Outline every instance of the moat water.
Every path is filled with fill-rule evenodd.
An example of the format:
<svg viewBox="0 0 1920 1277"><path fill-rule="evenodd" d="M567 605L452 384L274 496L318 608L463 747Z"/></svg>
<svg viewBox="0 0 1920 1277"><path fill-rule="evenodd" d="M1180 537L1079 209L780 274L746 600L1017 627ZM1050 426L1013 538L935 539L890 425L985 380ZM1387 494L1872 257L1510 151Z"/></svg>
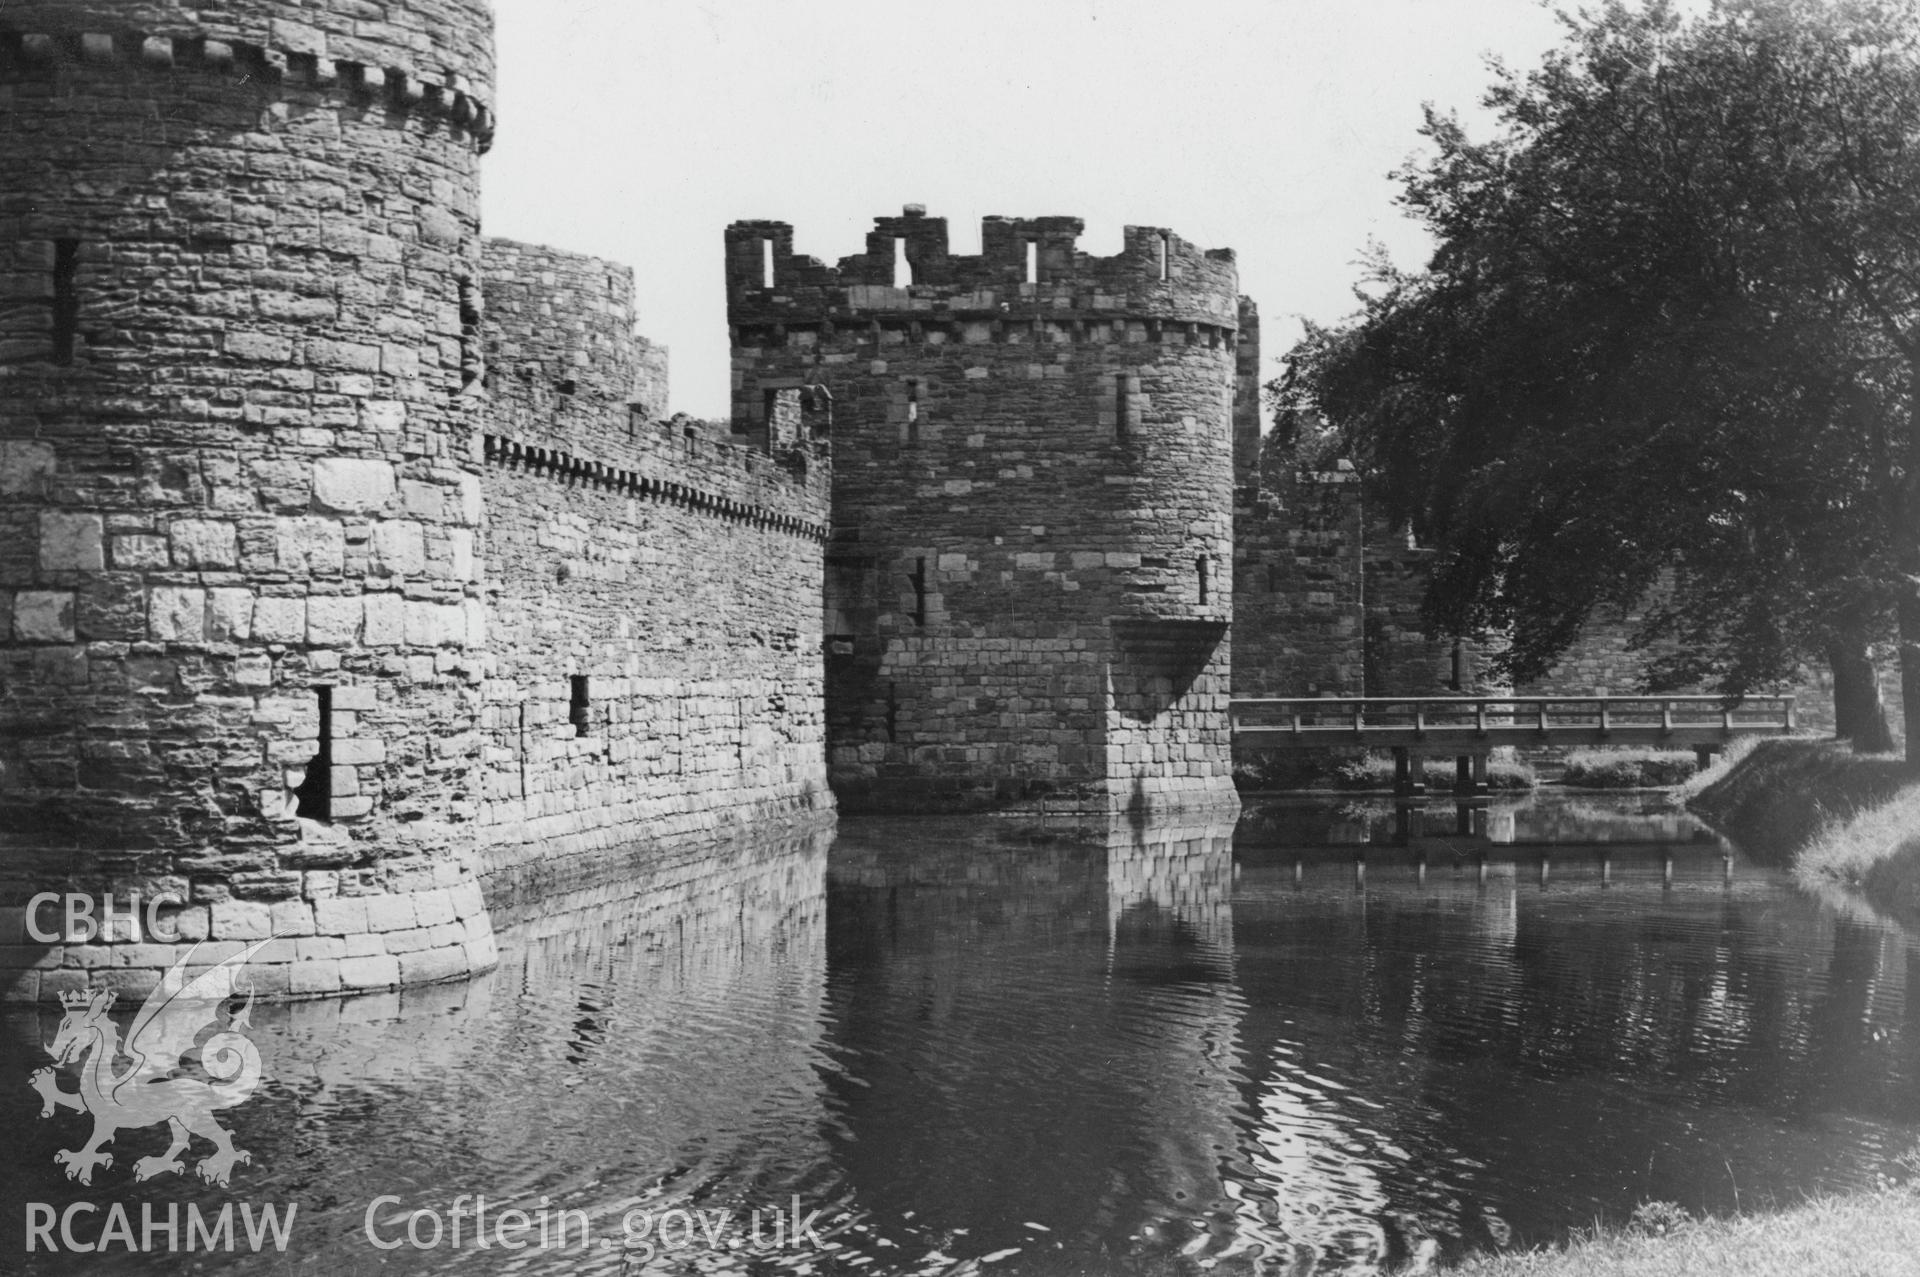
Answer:
<svg viewBox="0 0 1920 1277"><path fill-rule="evenodd" d="M664 871L497 911L503 957L498 971L465 984L255 1011L268 1082L224 1117L253 1158L224 1190L177 1176L135 1184L128 1168L166 1142L159 1128L119 1136L114 1166L85 1187L67 1181L51 1159L85 1135L75 1113L42 1120L27 1082L58 1015L10 1011L1 1059L0 1271L1019 1273L1371 1273L1438 1255L1551 1242L1652 1200L1718 1213L1788 1206L1812 1192L1871 1185L1920 1139L1920 944L1857 905L1812 899L1653 798L1533 798L1464 814L1439 801L1403 828L1390 803L1255 803L1237 827L1074 827L1008 820L844 820L837 834L734 846L709 875ZM77 1240L97 1241L110 1204L125 1203L137 1241L143 1210L297 1204L286 1253L233 1254L24 1253L23 1211L79 1203ZM461 1195L486 1197L490 1249L447 1237ZM565 1244L538 1231L540 1210L571 1212ZM495 1232L514 1209L533 1221L525 1231ZM814 1235L789 1245L795 1205Z"/></svg>

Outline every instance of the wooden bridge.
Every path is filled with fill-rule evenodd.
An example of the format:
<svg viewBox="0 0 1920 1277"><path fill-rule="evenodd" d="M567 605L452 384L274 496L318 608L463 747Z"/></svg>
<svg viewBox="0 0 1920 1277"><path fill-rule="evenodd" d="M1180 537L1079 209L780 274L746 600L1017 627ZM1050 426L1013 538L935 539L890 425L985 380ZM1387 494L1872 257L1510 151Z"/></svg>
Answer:
<svg viewBox="0 0 1920 1277"><path fill-rule="evenodd" d="M1454 756L1457 761L1457 792L1484 792L1488 754L1497 747L1636 746L1695 750L1703 760L1739 736L1788 735L1796 730L1792 695L1731 698L1693 695L1671 696L1348 698L1234 698L1229 705L1235 743L1264 749L1387 748L1394 752L1397 794L1422 792L1422 769L1413 761L1427 755Z"/></svg>

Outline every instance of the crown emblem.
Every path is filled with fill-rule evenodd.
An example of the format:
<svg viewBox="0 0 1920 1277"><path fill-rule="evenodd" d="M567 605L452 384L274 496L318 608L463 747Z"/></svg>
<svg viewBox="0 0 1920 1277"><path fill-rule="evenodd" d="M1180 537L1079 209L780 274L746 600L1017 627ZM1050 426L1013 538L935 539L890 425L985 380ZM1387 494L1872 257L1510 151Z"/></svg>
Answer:
<svg viewBox="0 0 1920 1277"><path fill-rule="evenodd" d="M101 1010L111 1007L115 997L113 990L82 990L62 991L59 996L63 1006L71 1010L84 1009L89 1007L97 996Z"/></svg>

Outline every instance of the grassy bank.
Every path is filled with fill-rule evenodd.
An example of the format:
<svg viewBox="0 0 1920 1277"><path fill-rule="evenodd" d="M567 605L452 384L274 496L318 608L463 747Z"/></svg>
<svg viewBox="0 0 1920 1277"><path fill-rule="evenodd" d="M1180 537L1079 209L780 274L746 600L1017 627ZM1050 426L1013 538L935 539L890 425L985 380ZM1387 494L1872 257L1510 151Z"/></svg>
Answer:
<svg viewBox="0 0 1920 1277"><path fill-rule="evenodd" d="M1905 1185L1815 1200L1781 1213L1684 1222L1663 1232L1645 1228L1605 1232L1577 1239L1564 1248L1476 1258L1445 1271L1466 1277L1798 1277L1814 1273L1872 1277L1920 1271L1920 1193Z"/></svg>
<svg viewBox="0 0 1920 1277"><path fill-rule="evenodd" d="M1662 788L1685 782L1696 774L1697 760L1691 752L1642 749L1575 749L1568 754L1560 781L1563 785L1582 788L1611 789Z"/></svg>
<svg viewBox="0 0 1920 1277"><path fill-rule="evenodd" d="M1795 874L1808 883L1835 882L1856 887L1879 907L1909 922L1920 922L1920 782L1906 786L1888 801L1862 811L1846 821L1830 821L1795 858Z"/></svg>
<svg viewBox="0 0 1920 1277"><path fill-rule="evenodd" d="M1858 840L1845 831L1913 786L1901 759L1891 755L1854 755L1848 747L1827 741L1767 739L1756 742L1702 776L1699 783L1691 785L1688 805L1758 858L1783 863L1820 839L1830 839L1835 846L1864 846L1869 833L1863 824Z"/></svg>

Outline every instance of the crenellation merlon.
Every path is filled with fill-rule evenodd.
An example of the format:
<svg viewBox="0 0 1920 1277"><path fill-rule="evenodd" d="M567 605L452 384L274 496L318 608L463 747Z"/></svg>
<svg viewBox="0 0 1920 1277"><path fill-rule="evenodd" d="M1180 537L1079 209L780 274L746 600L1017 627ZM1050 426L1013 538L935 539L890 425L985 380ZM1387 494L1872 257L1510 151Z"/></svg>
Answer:
<svg viewBox="0 0 1920 1277"><path fill-rule="evenodd" d="M1076 217L1017 218L995 215L983 219L980 255L950 254L946 219L927 216L911 205L905 214L876 218L864 252L843 258L834 266L794 253L792 225L772 220L739 220L726 229L726 270L730 316L737 325L777 324L793 316L853 319L892 312L1040 316L1135 316L1235 328L1240 314L1236 260L1232 249L1200 249L1164 227L1126 226L1122 252L1107 258L1084 253L1076 245L1085 223ZM902 259L909 279L895 282Z"/></svg>

